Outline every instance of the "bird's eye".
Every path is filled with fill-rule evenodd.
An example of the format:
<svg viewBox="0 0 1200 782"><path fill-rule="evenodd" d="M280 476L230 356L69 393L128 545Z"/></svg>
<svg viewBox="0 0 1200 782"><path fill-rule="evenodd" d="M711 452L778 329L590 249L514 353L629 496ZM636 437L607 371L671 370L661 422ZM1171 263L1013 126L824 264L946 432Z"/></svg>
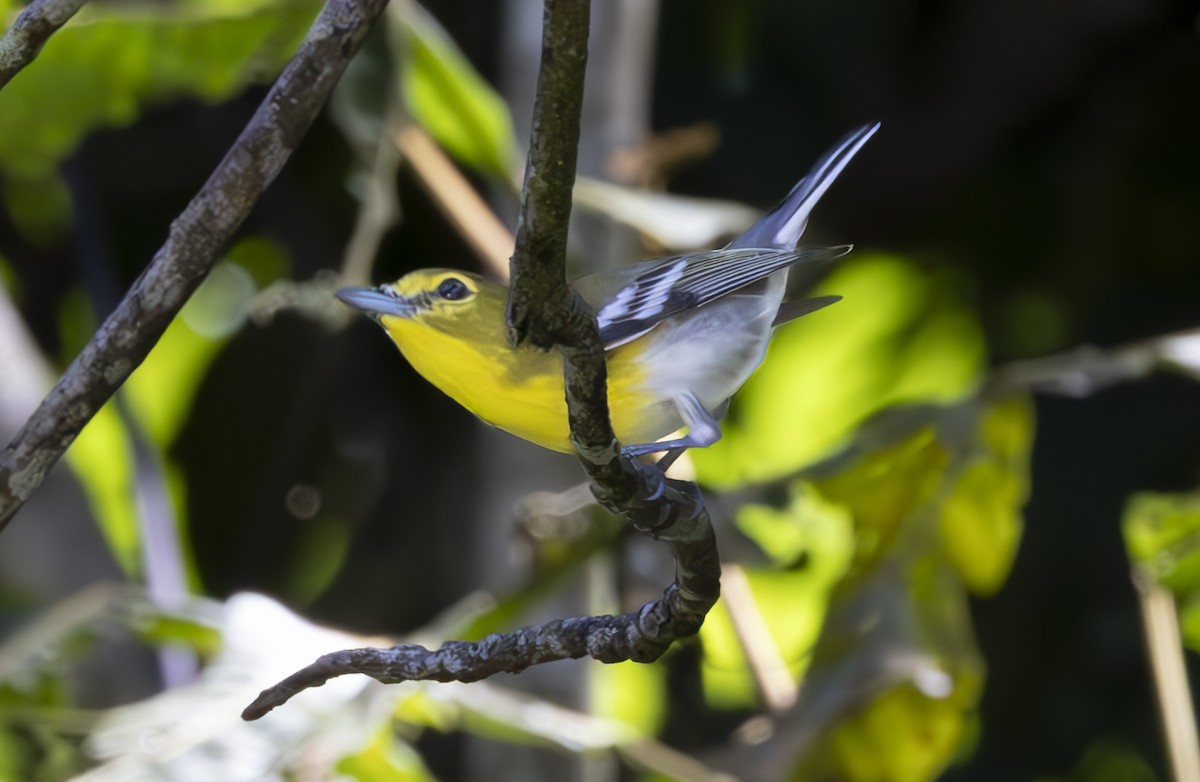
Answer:
<svg viewBox="0 0 1200 782"><path fill-rule="evenodd" d="M437 294L442 298L448 300L459 300L465 298L470 292L466 284L458 278L451 277L442 281L437 288Z"/></svg>

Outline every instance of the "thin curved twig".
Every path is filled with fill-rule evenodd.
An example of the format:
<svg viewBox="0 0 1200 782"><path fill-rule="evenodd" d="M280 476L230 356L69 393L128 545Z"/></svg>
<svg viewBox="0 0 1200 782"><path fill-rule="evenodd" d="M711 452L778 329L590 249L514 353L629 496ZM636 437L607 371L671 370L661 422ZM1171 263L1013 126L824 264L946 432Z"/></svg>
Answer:
<svg viewBox="0 0 1200 782"><path fill-rule="evenodd" d="M175 315L199 285L263 191L271 183L299 143L384 6L387 0L329 0L315 21L300 49L278 78L252 119L209 179L170 228L169 237L149 265L16 436L0 454L0 531L23 505L84 426L148 354Z"/></svg>

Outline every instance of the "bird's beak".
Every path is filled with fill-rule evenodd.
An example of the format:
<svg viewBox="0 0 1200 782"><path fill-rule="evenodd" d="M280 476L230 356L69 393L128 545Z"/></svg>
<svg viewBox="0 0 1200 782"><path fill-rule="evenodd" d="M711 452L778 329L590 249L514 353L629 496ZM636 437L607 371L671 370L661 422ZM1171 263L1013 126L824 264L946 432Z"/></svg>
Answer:
<svg viewBox="0 0 1200 782"><path fill-rule="evenodd" d="M413 302L395 293L388 286L381 286L377 288L357 287L344 288L336 292L336 297L345 303L362 311L366 314L376 319L386 315L405 318L412 317L418 309Z"/></svg>

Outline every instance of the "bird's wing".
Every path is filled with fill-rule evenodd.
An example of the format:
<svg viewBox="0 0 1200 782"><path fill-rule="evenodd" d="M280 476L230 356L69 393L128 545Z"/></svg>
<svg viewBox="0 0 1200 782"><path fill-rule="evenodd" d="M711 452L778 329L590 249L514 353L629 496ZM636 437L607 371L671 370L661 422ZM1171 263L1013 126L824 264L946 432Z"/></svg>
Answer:
<svg viewBox="0 0 1200 782"><path fill-rule="evenodd" d="M817 311L840 301L842 297L838 295L827 295L783 302L780 306L772 325L776 328L789 322Z"/></svg>
<svg viewBox="0 0 1200 782"><path fill-rule="evenodd" d="M607 348L615 347L645 333L665 319L705 304L765 278L778 271L801 261L822 261L837 258L849 251L849 246L829 248L802 248L791 250L752 248L725 249L684 255L676 258L642 264L629 268L623 285L592 304L598 307L597 318L601 337Z"/></svg>
<svg viewBox="0 0 1200 782"><path fill-rule="evenodd" d="M780 204L722 250L691 254L630 267L623 273L602 273L577 281L577 288L597 311L602 340L610 349L642 335L664 319L724 296L800 261L827 260L844 255L851 248L796 248L812 209L843 169L880 127L878 123L854 130L823 155Z"/></svg>

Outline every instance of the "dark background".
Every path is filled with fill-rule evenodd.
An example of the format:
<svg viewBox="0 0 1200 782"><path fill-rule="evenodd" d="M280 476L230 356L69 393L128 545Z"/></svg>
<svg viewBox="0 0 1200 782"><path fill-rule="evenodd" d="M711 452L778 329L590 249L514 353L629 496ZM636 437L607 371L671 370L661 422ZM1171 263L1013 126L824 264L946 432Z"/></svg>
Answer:
<svg viewBox="0 0 1200 782"><path fill-rule="evenodd" d="M1089 343L1110 345L1200 325L1200 60L1196 9L1188 3L1089 0L986 2L668 1L661 5L653 96L655 130L713 122L722 143L670 181L670 190L769 206L829 143L856 125L878 118L884 127L822 204L812 230L818 237L907 256L930 268L953 267L983 324L995 364ZM346 559L330 587L303 609L312 617L367 632L411 630L471 588L491 584L488 546L462 547L475 528L486 464L481 452L497 438L415 376L366 320L338 334L286 313L269 326L241 331L212 367L173 455L189 475L189 534L207 592L259 589L288 598L292 562L315 538L278 500L298 480L326 488L323 501L349 521ZM1011 580L997 596L972 606L989 674L977 751L947 779L1008 780L1069 771L1087 746L1104 736L1128 743L1163 772L1158 726L1118 522L1124 501L1133 490L1192 490L1200 477L1200 387L1183 378L1162 376L1079 400L1042 398L1026 532ZM98 311L108 310L161 243L168 226L226 150L263 95L258 89L220 107L187 102L153 110L130 128L96 132L66 165L77 219L71 243L47 248L27 244L0 215L0 241L25 290L22 311L47 352L58 353L55 308L62 295L81 280ZM270 236L290 252L296 280L337 265L356 212L342 180L350 153L336 128L322 118L242 232ZM418 266L469 265L469 253L405 173L398 181L406 219L387 239L374 275L387 280ZM500 80L499 5L443 0L427 4L487 77ZM551 483L575 480L570 463L556 465Z"/></svg>

